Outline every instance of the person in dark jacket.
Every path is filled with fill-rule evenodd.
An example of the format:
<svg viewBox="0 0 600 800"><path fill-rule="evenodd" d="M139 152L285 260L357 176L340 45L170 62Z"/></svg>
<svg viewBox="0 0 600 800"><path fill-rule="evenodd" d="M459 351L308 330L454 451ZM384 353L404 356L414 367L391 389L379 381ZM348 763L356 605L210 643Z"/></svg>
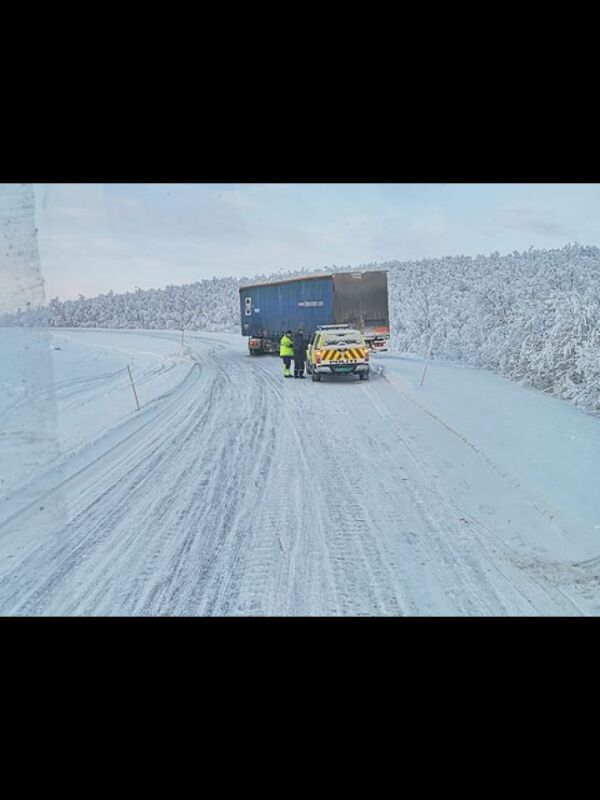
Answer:
<svg viewBox="0 0 600 800"><path fill-rule="evenodd" d="M294 378L304 378L305 360L305 343L302 329L294 332L293 339L294 361Z"/></svg>

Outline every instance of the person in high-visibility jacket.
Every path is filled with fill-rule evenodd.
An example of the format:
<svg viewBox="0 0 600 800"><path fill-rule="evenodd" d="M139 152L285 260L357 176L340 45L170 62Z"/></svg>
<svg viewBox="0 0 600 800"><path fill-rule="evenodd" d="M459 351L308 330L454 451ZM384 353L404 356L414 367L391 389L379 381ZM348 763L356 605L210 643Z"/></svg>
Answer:
<svg viewBox="0 0 600 800"><path fill-rule="evenodd" d="M283 336L280 341L280 356L283 360L284 366L284 378L292 377L290 369L291 365L291 361L294 354L292 337L292 333L289 329Z"/></svg>

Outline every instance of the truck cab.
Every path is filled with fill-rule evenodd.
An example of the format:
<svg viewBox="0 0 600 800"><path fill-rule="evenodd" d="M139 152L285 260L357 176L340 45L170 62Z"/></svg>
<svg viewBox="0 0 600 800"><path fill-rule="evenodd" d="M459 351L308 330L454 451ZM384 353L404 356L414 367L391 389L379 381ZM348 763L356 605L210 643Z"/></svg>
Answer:
<svg viewBox="0 0 600 800"><path fill-rule="evenodd" d="M386 324L386 320L382 319L366 320L364 328L364 336L366 344L374 351L387 351L390 337L389 327Z"/></svg>

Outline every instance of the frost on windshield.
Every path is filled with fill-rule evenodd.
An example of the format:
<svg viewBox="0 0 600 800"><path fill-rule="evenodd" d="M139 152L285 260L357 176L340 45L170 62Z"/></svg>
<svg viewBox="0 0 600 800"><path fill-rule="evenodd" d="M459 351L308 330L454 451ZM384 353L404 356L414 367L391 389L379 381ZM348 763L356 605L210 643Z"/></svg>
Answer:
<svg viewBox="0 0 600 800"><path fill-rule="evenodd" d="M28 479L45 465L55 462L59 458L61 450L58 439L54 372L48 330L33 327L0 328L0 502L18 488L25 492ZM37 242L34 193L32 184L2 184L0 189L0 301L3 311L17 309L17 317L29 317L29 325L36 326L44 298L44 287ZM62 514L59 502L48 508L40 501L39 511L41 515ZM9 315L3 321L6 326L15 316Z"/></svg>

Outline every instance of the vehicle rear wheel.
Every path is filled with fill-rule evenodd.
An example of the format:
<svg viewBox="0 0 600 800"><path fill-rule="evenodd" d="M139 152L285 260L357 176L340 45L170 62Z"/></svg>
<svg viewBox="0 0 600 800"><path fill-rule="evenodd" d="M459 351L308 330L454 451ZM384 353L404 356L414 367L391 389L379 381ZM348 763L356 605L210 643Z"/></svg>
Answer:
<svg viewBox="0 0 600 800"><path fill-rule="evenodd" d="M312 381L317 382L318 382L321 380L321 376L317 373L314 370L311 374L312 378Z"/></svg>

